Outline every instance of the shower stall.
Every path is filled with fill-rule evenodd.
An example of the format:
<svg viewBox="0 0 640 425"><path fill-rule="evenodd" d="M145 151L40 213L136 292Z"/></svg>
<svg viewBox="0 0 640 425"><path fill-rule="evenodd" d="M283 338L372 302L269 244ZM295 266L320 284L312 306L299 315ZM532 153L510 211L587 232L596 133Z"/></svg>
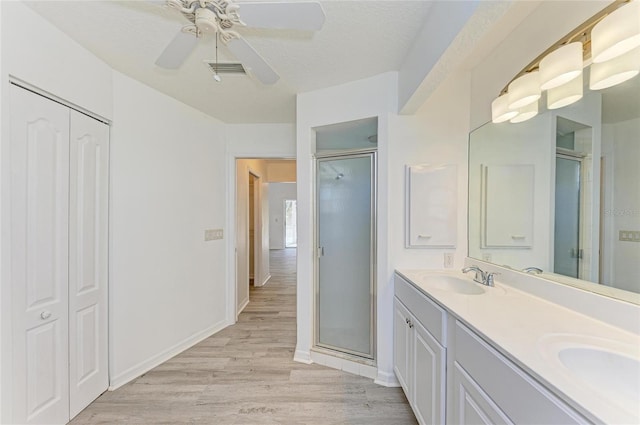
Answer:
<svg viewBox="0 0 640 425"><path fill-rule="evenodd" d="M375 261L376 245L376 151L355 151L316 155L316 239L317 245L315 299L315 347L367 359L374 359L375 347L375 279L376 265Z"/></svg>

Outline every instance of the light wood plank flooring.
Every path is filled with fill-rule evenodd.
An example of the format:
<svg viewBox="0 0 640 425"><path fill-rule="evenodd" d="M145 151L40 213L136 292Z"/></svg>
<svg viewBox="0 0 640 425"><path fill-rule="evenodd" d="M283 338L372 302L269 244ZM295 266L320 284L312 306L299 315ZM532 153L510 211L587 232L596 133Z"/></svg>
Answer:
<svg viewBox="0 0 640 425"><path fill-rule="evenodd" d="M250 302L236 324L205 340L115 391L105 393L75 418L71 424L151 423L193 424L416 424L415 419L401 389L378 386L368 379L317 365L305 365L292 361L296 337L295 262L295 249L271 251L271 280L263 287L251 288Z"/></svg>

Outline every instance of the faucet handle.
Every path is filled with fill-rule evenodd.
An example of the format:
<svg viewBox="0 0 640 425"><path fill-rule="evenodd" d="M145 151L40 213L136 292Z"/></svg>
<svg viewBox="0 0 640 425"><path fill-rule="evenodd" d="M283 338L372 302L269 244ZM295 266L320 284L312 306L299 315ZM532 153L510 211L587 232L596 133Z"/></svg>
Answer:
<svg viewBox="0 0 640 425"><path fill-rule="evenodd" d="M485 277L485 281L487 286L494 286L494 277L495 275L499 275L502 273L494 272L487 272Z"/></svg>

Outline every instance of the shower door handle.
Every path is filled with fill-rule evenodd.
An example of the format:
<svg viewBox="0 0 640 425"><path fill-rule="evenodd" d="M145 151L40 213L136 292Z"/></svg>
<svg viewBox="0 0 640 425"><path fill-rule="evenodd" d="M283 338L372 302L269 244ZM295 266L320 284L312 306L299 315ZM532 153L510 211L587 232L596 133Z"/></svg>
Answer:
<svg viewBox="0 0 640 425"><path fill-rule="evenodd" d="M319 246L318 249L318 258L323 257L324 255L324 248L323 246Z"/></svg>

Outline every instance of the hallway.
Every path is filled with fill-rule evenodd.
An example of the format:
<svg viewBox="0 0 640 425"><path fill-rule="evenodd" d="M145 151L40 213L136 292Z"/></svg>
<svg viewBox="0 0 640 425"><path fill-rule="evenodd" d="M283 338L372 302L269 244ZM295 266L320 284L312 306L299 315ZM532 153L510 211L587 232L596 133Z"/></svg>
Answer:
<svg viewBox="0 0 640 425"><path fill-rule="evenodd" d="M296 304L295 249L270 251L272 278L265 286L251 289L250 302L238 319L238 323L225 329L166 362L114 392L106 392L74 419L71 424L123 423L134 424L146 423L249 424L416 424L415 419L401 389L378 386L368 379L321 366L300 364L293 361L296 333Z"/></svg>

